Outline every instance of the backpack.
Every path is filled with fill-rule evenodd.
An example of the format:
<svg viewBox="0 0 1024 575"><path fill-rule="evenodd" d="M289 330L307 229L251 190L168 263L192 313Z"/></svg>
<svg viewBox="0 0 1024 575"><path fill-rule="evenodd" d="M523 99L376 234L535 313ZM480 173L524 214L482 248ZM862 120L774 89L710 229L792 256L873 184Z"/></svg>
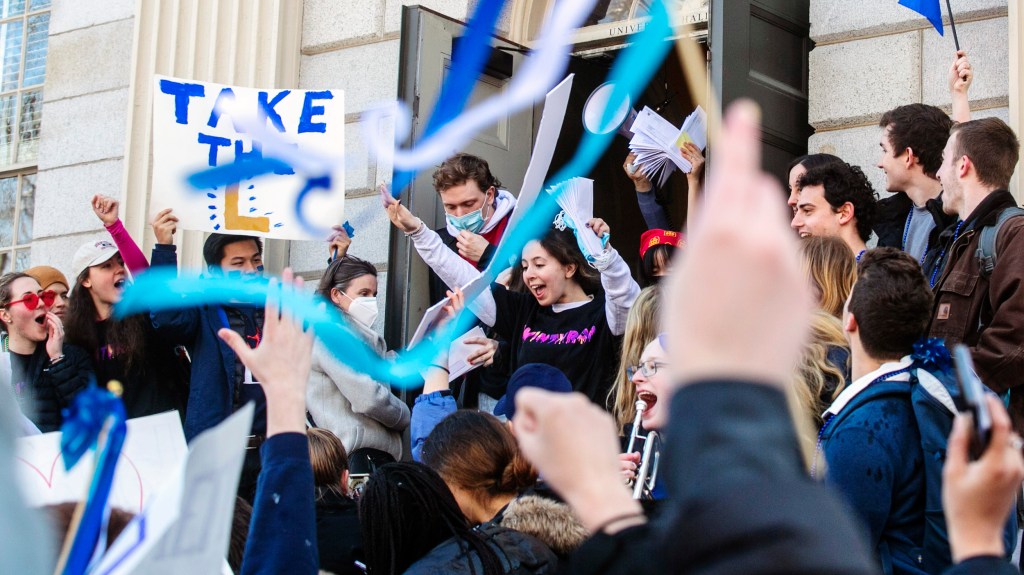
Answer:
<svg viewBox="0 0 1024 575"><path fill-rule="evenodd" d="M1024 208L1014 206L1003 209L994 225L986 226L982 229L979 245L976 253L982 277L987 279L991 274L995 267L997 258L996 245L998 234L1002 226L1011 218L1024 215Z"/></svg>
<svg viewBox="0 0 1024 575"><path fill-rule="evenodd" d="M909 372L910 380L905 386L895 386L891 394L908 395L920 435L925 487L925 522L923 539L917 561L921 569L929 573L938 573L952 565L952 560L942 502L942 478L948 440L956 414L965 407L961 401L952 360L942 341L937 339L928 339L914 344L913 369ZM1012 513L1004 529L1004 545L1011 550L1015 548L1017 532L1016 515ZM883 564L892 562L890 557L882 557ZM885 381L886 384L899 384L894 381ZM926 375L918 375L922 370Z"/></svg>

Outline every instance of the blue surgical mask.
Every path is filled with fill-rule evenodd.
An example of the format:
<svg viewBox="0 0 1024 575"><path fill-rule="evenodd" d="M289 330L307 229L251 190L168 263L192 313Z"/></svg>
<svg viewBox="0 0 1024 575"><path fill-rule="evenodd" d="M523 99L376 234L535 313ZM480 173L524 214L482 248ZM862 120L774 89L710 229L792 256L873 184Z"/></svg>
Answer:
<svg viewBox="0 0 1024 575"><path fill-rule="evenodd" d="M485 222L483 215L483 206L482 208L462 216L454 216L450 214L446 214L447 221L451 226L457 230L464 230L475 234L480 232L483 229Z"/></svg>

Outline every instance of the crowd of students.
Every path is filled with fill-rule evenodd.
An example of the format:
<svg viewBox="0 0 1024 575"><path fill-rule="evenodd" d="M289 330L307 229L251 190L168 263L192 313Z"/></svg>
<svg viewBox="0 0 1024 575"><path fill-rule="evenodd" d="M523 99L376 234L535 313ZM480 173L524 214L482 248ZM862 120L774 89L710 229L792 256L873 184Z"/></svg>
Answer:
<svg viewBox="0 0 1024 575"><path fill-rule="evenodd" d="M188 441L251 401L257 407L238 491L229 563L242 573L627 573L1013 573L1010 558L1020 541L1014 506L1024 473L1019 431L1024 429L1024 393L1018 393L1024 358L1024 221L1007 189L1019 157L1017 136L999 119L971 120L966 103L973 72L960 52L948 71L954 119L933 106L903 105L880 118L880 162L891 196L880 201L861 168L825 153L798 157L789 168L789 199L775 180L759 171L757 112L745 102L731 108L717 142L715 167L704 191L703 156L693 145L680 150L690 162L687 237L675 229L632 156L623 164L649 229L642 235L636 274L609 241L611 230L601 218L575 223L561 212L544 235L526 244L518 261L470 302L460 289L490 265L516 204L482 158L460 153L440 164L433 176L447 223L432 231L397 199L386 203L385 212L430 268L432 301L447 297L451 316L467 308L486 336L469 339L471 372L454 378L447 352L432 360L410 410L386 382L367 376L271 298L264 306L228 303L114 318L112 312L130 279L156 266L177 266L175 214L165 209L150 221L157 241L148 261L118 219L118 201L97 195L91 205L111 237L82 244L71 260L72 278L46 265L0 277L4 363L19 409L22 434L60 430L62 412L89 383L117 381L129 418L178 410ZM381 358L394 355L373 327L379 313L377 268L347 253L353 240L339 227L328 241L329 265L314 289ZM971 426L962 415L947 347L966 343L982 380L991 388L992 436L983 454L970 458ZM202 249L208 276L245 278L263 276L263 242L252 236L211 234ZM285 269L280 289L312 291ZM583 247L582 234L594 234L605 247L595 254ZM654 475L649 486L632 492L639 475Z"/></svg>

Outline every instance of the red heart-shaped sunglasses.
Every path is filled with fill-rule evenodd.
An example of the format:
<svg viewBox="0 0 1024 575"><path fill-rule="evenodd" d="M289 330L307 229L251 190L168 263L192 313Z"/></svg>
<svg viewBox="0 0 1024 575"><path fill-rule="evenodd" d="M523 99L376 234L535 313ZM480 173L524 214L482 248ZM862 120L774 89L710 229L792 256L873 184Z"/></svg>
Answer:
<svg viewBox="0 0 1024 575"><path fill-rule="evenodd" d="M7 308L18 303L23 303L28 310L34 310L38 308L40 300L45 307L50 308L54 303L57 296L56 292L51 290L46 290L40 294L30 293L28 294L20 300L10 302L3 307Z"/></svg>

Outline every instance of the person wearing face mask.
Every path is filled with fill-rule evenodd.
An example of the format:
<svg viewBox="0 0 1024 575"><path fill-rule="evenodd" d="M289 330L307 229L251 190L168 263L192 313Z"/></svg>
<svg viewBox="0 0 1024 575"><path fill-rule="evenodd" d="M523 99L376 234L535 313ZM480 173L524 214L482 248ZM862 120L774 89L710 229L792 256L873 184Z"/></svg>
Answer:
<svg viewBox="0 0 1024 575"><path fill-rule="evenodd" d="M437 258L433 251L442 246L456 253L479 270L486 268L503 236L510 216L516 205L516 198L501 187L501 183L491 172L488 164L484 159L468 154L457 154L441 164L433 175L433 182L445 212L446 226L432 231L424 225L409 234L418 252L428 264ZM462 286L449 286L431 271L430 278L430 300L434 303L444 298L447 290Z"/></svg>
<svg viewBox="0 0 1024 575"><path fill-rule="evenodd" d="M402 433L410 424L410 411L408 406L392 393L387 382L379 382L341 362L318 340L313 351L312 365L307 392L307 409L314 425L331 431L341 439L346 451L351 454L359 450L379 450L387 453L397 461L402 458ZM345 255L334 260L321 278L316 293L336 306L349 321L350 327L381 356L386 355L385 341L373 328L378 312L377 296L378 288L377 270L371 263L353 256Z"/></svg>
<svg viewBox="0 0 1024 575"><path fill-rule="evenodd" d="M238 494L249 502L254 497L260 462L259 449L266 437L266 398L257 378L239 360L230 347L217 336L219 329L230 329L243 338L251 348L256 348L262 340L264 320L263 307L238 303L233 305L205 305L193 308L150 312L150 322L158 334L171 345L185 346L192 363L184 430L187 440L218 424L247 403L254 402L255 410ZM203 255L209 275L258 279L263 275L263 246L260 238L252 236L219 234L209 235L203 246ZM151 257L152 268L177 266L176 247L173 242L177 219L169 208L154 215L151 222L157 241Z"/></svg>

